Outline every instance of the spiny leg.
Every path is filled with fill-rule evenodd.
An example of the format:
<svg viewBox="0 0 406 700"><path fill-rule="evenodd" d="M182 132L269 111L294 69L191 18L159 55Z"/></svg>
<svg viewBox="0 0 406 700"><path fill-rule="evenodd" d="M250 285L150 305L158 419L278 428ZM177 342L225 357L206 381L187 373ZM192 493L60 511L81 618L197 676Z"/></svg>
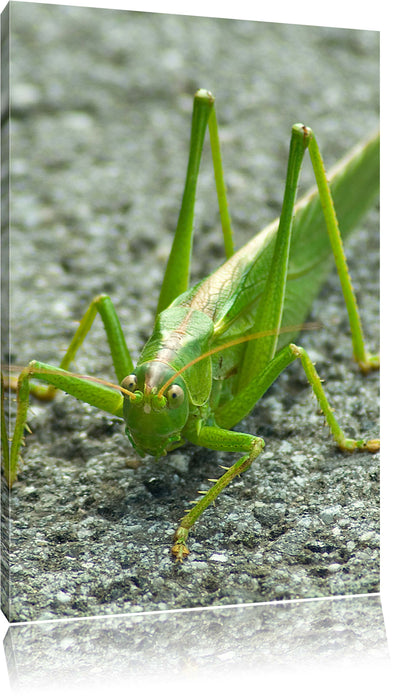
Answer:
<svg viewBox="0 0 406 700"><path fill-rule="evenodd" d="M187 439L195 444L201 445L213 450L218 450L248 453L242 457L221 476L208 491L182 519L174 535L175 543L171 550L177 561L182 561L189 553L186 543L189 531L196 521L204 511L217 497L226 486L236 477L248 469L262 450L265 444L263 439L252 435L222 429L216 426L208 426L202 428L198 435L191 433L187 435Z"/></svg>
<svg viewBox="0 0 406 700"><path fill-rule="evenodd" d="M349 273L330 189L320 152L314 135L311 129L301 124L295 124L292 129L285 190L282 209L273 256L270 262L267 282L256 316L252 332L256 333L269 329L276 331L275 335L265 336L258 340L253 340L248 343L243 357L242 367L239 373L239 388L243 387L274 357L278 341L277 335L281 325L284 307L292 230L294 207L300 172L306 148L309 149L325 223L339 276L348 313L353 341L354 357L363 372L379 368L379 357L366 352L359 313Z"/></svg>
<svg viewBox="0 0 406 700"><path fill-rule="evenodd" d="M11 486L16 479L20 449L23 442L29 403L29 397L32 390L31 380L36 379L50 383L55 390L60 389L80 400L118 417L122 417L122 408L123 398L121 393L110 387L89 379L72 374L60 368L33 361L22 371L18 379L17 392L17 412L14 431L10 449L8 445L4 453L4 471L7 482ZM2 420L2 432L3 430L3 418Z"/></svg>
<svg viewBox="0 0 406 700"><path fill-rule="evenodd" d="M93 299L78 328L58 368L33 361L22 371L15 385L11 385L17 394L17 417L9 455L8 450L4 452L4 467L7 474L8 484L12 484L16 477L19 453L23 440L30 393L43 400L51 400L59 388L83 401L116 415L121 415L122 396L110 388L73 375L66 371L74 359L79 348L82 344L92 325L97 313L100 313L105 329L118 382L133 371L133 365L119 320L110 298L106 295L99 295ZM44 381L48 386L38 386L31 383L32 378ZM3 419L4 406L2 406L2 435L6 430ZM2 438L2 446L6 444L7 438Z"/></svg>
<svg viewBox="0 0 406 700"><path fill-rule="evenodd" d="M219 424L228 428L239 422L254 407L256 403L283 370L296 359L300 358L304 370L322 411L330 428L333 437L339 447L344 450L351 451L357 450L375 452L379 450L380 443L378 439L365 440L347 438L338 424L323 388L321 380L307 353L303 348L292 343L280 351L264 370L232 399L215 411L215 420Z"/></svg>
<svg viewBox="0 0 406 700"><path fill-rule="evenodd" d="M97 313L101 316L105 329L118 383L133 370L133 364L118 317L110 297L104 294L100 294L93 299L82 319L59 365L59 369L68 370L75 357L78 350L84 341L91 328ZM53 400L56 390L52 385L46 387L31 385L30 393L40 400L47 401ZM9 384L13 390L17 391L17 384L11 380Z"/></svg>
<svg viewBox="0 0 406 700"><path fill-rule="evenodd" d="M197 182L205 135L207 126L209 130L214 171L226 256L230 257L233 253L233 235L226 195L216 115L214 106L215 98L209 91L201 89L196 92L194 97L188 165L181 207L176 230L161 289L157 309L157 315L171 304L170 303L189 288L189 273L193 234L194 212Z"/></svg>
<svg viewBox="0 0 406 700"><path fill-rule="evenodd" d="M314 134L312 131L308 148L316 180L330 242L333 252L347 310L351 330L354 358L363 373L378 369L380 364L379 355L373 355L368 353L365 346L361 320L357 303L350 276L331 192L326 175L323 160Z"/></svg>
<svg viewBox="0 0 406 700"><path fill-rule="evenodd" d="M306 351L302 348L292 343L289 348L293 356L300 359L308 380L312 388L331 431L333 437L340 449L351 452L356 450L372 452L373 453L379 451L380 447L380 439L357 439L347 438L338 423L331 408L322 386L321 380L317 372Z"/></svg>
<svg viewBox="0 0 406 700"><path fill-rule="evenodd" d="M356 450L374 453L379 450L379 439L354 439L346 437L339 425L322 386L321 380L306 351L292 343L280 351L264 370L232 399L215 411L216 422L223 426L230 427L238 422L250 412L260 398L285 368L294 361L299 358L335 441L340 449L351 452ZM178 561L182 561L189 551L186 542L189 530L204 511L230 482L236 476L241 474L248 468L263 449L264 442L261 438L215 426L206 426L198 434L190 431L185 435L190 442L215 450L247 452L247 455L242 457L219 478L214 485L183 518L175 534L175 544L171 551Z"/></svg>
<svg viewBox="0 0 406 700"><path fill-rule="evenodd" d="M310 137L309 130L301 124L295 124L292 128L287 168L285 191L273 255L270 263L266 285L255 318L255 322L251 330L256 333L270 329L276 332L272 335L265 336L257 340L252 340L248 342L244 352L243 359L238 378L238 391L249 384L256 374L262 371L275 356L283 313L290 253L294 209L300 173L304 156Z"/></svg>

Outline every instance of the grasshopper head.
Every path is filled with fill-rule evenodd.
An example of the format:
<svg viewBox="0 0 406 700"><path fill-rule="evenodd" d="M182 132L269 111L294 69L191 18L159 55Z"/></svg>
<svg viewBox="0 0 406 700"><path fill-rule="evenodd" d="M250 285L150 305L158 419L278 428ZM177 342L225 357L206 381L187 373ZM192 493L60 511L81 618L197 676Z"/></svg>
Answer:
<svg viewBox="0 0 406 700"><path fill-rule="evenodd" d="M157 394L174 373L173 369L167 365L158 361L151 361L138 366L133 373L122 380L121 385L124 389L132 392L133 396L124 393L123 413L127 428L127 434L139 455L151 454L156 457L165 455L169 446L173 443L181 440L181 432L188 418L189 409L186 385L180 376L167 388L162 396Z"/></svg>

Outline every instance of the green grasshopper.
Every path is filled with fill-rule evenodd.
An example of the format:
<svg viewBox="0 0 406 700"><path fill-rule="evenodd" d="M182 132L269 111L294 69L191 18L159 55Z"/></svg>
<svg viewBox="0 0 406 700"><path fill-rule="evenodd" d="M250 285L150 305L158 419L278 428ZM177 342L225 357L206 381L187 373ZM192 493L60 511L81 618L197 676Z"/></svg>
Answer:
<svg viewBox="0 0 406 700"><path fill-rule="evenodd" d="M247 470L265 447L263 438L230 429L246 416L286 366L299 357L336 443L344 450L378 451L379 440L347 439L336 420L317 373L305 350L292 342L305 321L313 300L328 275L332 248L348 312L353 342L354 357L363 372L379 367L379 357L366 354L359 315L344 254L341 236L347 236L377 197L379 184L379 136L375 136L341 161L327 178L313 130L297 123L292 128L285 192L280 219L272 223L235 253L222 167L214 97L206 90L198 90L194 99L188 167L179 219L160 294L153 333L143 349L135 370L114 305L104 293L92 300L58 368L33 360L21 373L15 386L18 406L13 438L9 447L2 404L2 442L6 478L10 486L15 481L25 428L30 393L49 401L58 388L125 421L127 437L139 455L161 457L187 441L212 449L243 454L217 481L182 519L176 531L172 554L180 562L189 554L186 542L190 528L233 478ZM188 290L196 187L206 129L210 135L214 171L227 260L220 268ZM102 317L119 386L67 371L98 313ZM318 186L295 205L301 163L308 148ZM31 379L43 380L48 386L33 385Z"/></svg>

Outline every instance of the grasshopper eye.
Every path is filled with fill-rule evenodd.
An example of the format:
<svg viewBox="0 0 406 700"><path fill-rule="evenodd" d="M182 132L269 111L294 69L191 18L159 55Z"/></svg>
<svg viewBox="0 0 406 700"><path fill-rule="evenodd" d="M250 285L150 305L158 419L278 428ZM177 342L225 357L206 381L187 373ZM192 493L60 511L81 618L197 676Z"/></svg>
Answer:
<svg viewBox="0 0 406 700"><path fill-rule="evenodd" d="M131 374L131 375L126 376L122 381L120 385L122 388L128 390L126 391L134 392L137 388L137 379L135 374Z"/></svg>
<svg viewBox="0 0 406 700"><path fill-rule="evenodd" d="M166 393L169 408L176 408L180 406L183 402L184 398L184 391L179 385L173 384L168 389Z"/></svg>

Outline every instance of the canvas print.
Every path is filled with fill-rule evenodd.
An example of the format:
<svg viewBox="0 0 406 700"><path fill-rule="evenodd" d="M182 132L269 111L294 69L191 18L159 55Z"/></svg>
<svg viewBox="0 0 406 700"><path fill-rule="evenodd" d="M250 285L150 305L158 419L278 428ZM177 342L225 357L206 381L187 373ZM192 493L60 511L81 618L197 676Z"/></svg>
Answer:
<svg viewBox="0 0 406 700"><path fill-rule="evenodd" d="M3 51L9 62L3 108L3 166L10 169L7 216L3 216L3 365L6 375L3 406L2 608L9 621L20 622L121 613L138 613L379 592L379 136L379 32L11 2L2 15ZM343 261L337 218L349 266Z"/></svg>

